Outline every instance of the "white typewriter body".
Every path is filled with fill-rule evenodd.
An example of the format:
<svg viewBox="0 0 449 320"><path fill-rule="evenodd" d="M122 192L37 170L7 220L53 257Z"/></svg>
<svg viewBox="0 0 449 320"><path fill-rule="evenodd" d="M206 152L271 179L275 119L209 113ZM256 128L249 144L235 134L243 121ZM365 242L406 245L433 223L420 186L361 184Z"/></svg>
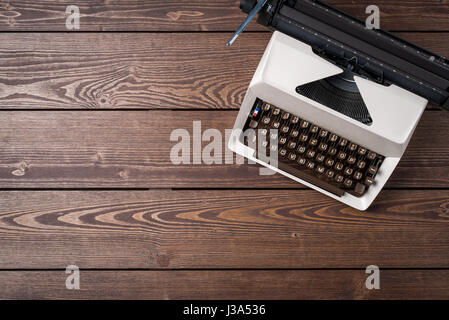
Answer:
<svg viewBox="0 0 449 320"><path fill-rule="evenodd" d="M342 73L343 69L338 67L315 54L310 46L277 31L272 36L248 89L234 126L234 135L239 134L239 130L243 130L247 118L257 98L261 99L320 126L386 157L376 177L376 181L363 196L359 198L347 193L340 197L257 159L255 155L256 150L250 148L244 144L236 137L229 139L229 148L233 151L309 187L359 210L366 210L378 195L398 164L406 149L417 125L427 105L427 100L397 86L393 85L387 87L360 77L355 77L356 83L373 120L372 124L368 126L321 104L299 94L294 90L297 86Z"/></svg>

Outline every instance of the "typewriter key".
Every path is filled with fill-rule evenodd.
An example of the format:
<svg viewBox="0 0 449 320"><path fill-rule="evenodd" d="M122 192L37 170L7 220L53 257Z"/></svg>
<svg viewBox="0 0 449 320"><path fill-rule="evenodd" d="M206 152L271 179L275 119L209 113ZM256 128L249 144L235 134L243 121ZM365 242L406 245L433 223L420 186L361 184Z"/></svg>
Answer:
<svg viewBox="0 0 449 320"><path fill-rule="evenodd" d="M367 149L363 147L360 147L358 151L359 154L361 155L365 155L367 151Z"/></svg>
<svg viewBox="0 0 449 320"><path fill-rule="evenodd" d="M358 183L357 183L355 188L354 191L356 194L363 195L365 193L366 187L364 184Z"/></svg>
<svg viewBox="0 0 449 320"><path fill-rule="evenodd" d="M355 157L351 156L349 158L348 156L347 162L352 165L353 164L355 163L357 159Z"/></svg>
<svg viewBox="0 0 449 320"><path fill-rule="evenodd" d="M291 124L297 124L298 123L300 119L299 118L295 116L295 118L294 116L291 122L293 123Z"/></svg>
<svg viewBox="0 0 449 320"><path fill-rule="evenodd" d="M333 134L331 134L330 139L331 142L333 142L337 141L339 137L337 135Z"/></svg>
<svg viewBox="0 0 449 320"><path fill-rule="evenodd" d="M290 129L288 126L284 126L281 128L281 132L286 133L288 133Z"/></svg>
<svg viewBox="0 0 449 320"><path fill-rule="evenodd" d="M297 145L297 143L293 141L291 141L288 143L288 147L291 149L295 149Z"/></svg>
<svg viewBox="0 0 449 320"><path fill-rule="evenodd" d="M344 170L344 173L349 176L352 175L353 171L353 169L348 167Z"/></svg>
<svg viewBox="0 0 449 320"><path fill-rule="evenodd" d="M326 175L328 178L333 178L335 174L335 172L331 170L327 170Z"/></svg>
<svg viewBox="0 0 449 320"><path fill-rule="evenodd" d="M360 169L364 169L366 165L366 162L362 160L359 160L357 164L357 167Z"/></svg>
<svg viewBox="0 0 449 320"><path fill-rule="evenodd" d="M254 129L258 127L258 122L254 120L251 120L249 126L250 128Z"/></svg>
<svg viewBox="0 0 449 320"><path fill-rule="evenodd" d="M352 186L353 182L351 179L347 178L344 183L345 186L349 188Z"/></svg>
<svg viewBox="0 0 449 320"><path fill-rule="evenodd" d="M375 175L376 174L378 169L376 169L378 168L374 166L370 166L368 170L368 171L371 175Z"/></svg>
<svg viewBox="0 0 449 320"><path fill-rule="evenodd" d="M365 183L367 186L371 186L374 182L373 178L369 177L366 177L365 182Z"/></svg>
<svg viewBox="0 0 449 320"><path fill-rule="evenodd" d="M273 115L279 115L280 113L280 109L276 108L275 108L273 112Z"/></svg>
<svg viewBox="0 0 449 320"><path fill-rule="evenodd" d="M282 114L282 119L284 120L288 120L290 116L290 115L291 114L286 112Z"/></svg>
<svg viewBox="0 0 449 320"><path fill-rule="evenodd" d="M339 171L343 170L344 166L342 163L338 163L335 165L335 169Z"/></svg>
<svg viewBox="0 0 449 320"><path fill-rule="evenodd" d="M269 111L271 107L271 105L269 104L265 104L264 109L264 111Z"/></svg>
<svg viewBox="0 0 449 320"><path fill-rule="evenodd" d="M264 124L268 125L271 121L272 120L268 117L264 117L262 121Z"/></svg>
<svg viewBox="0 0 449 320"><path fill-rule="evenodd" d="M328 152L331 156L333 156L337 153L337 149L335 148L330 148Z"/></svg>
<svg viewBox="0 0 449 320"><path fill-rule="evenodd" d="M300 165L304 165L308 162L307 161L304 157L302 157L298 159L297 163Z"/></svg>
<svg viewBox="0 0 449 320"><path fill-rule="evenodd" d="M369 151L371 152L368 152L367 158L370 160L374 160L376 158L377 154L373 152Z"/></svg>
<svg viewBox="0 0 449 320"><path fill-rule="evenodd" d="M316 170L319 174L323 174L325 171L325 170L324 166L319 165Z"/></svg>
<svg viewBox="0 0 449 320"><path fill-rule="evenodd" d="M326 164L328 167L332 167L334 165L335 161L333 159L329 158L326 160Z"/></svg>
<svg viewBox="0 0 449 320"><path fill-rule="evenodd" d="M320 155L317 155L316 160L320 163L321 163L325 160L325 156L321 155L323 154L318 154Z"/></svg>
<svg viewBox="0 0 449 320"><path fill-rule="evenodd" d="M306 154L308 158L314 158L316 153L314 150L310 150L306 152L308 153Z"/></svg>
<svg viewBox="0 0 449 320"><path fill-rule="evenodd" d="M279 140L279 142L282 146L283 145L287 142L287 138L283 137L282 136Z"/></svg>
<svg viewBox="0 0 449 320"><path fill-rule="evenodd" d="M357 171L358 172L354 173L354 179L359 180L363 177L363 174L361 172Z"/></svg>
<svg viewBox="0 0 449 320"><path fill-rule="evenodd" d="M325 138L328 134L328 131L323 129L323 130L320 131L320 136L321 138Z"/></svg>
<svg viewBox="0 0 449 320"><path fill-rule="evenodd" d="M301 128L305 129L308 128L308 127L310 123L308 121L302 120L301 123Z"/></svg>
<svg viewBox="0 0 449 320"><path fill-rule="evenodd" d="M322 144L321 142L318 148L320 149L318 150L325 151L326 151L328 146L328 145L322 142Z"/></svg>
<svg viewBox="0 0 449 320"><path fill-rule="evenodd" d="M315 163L311 161L310 160L307 164L307 168L312 169L310 170L314 169L315 165Z"/></svg>
<svg viewBox="0 0 449 320"><path fill-rule="evenodd" d="M290 153L288 158L290 158L288 159L292 161L296 160L297 156L295 153Z"/></svg>
<svg viewBox="0 0 449 320"><path fill-rule="evenodd" d="M304 154L306 152L306 148L303 146L299 146L301 147L298 147L297 151L302 154Z"/></svg>
<svg viewBox="0 0 449 320"><path fill-rule="evenodd" d="M312 146L316 146L318 144L318 140L314 138L310 140L309 144Z"/></svg>
<svg viewBox="0 0 449 320"><path fill-rule="evenodd" d="M301 134L300 139L301 142L306 142L308 140L308 136L305 134Z"/></svg>
<svg viewBox="0 0 449 320"><path fill-rule="evenodd" d="M293 130L290 135L292 135L290 136L294 138L298 137L299 133L299 131L297 130Z"/></svg>
<svg viewBox="0 0 449 320"><path fill-rule="evenodd" d="M285 149L281 149L279 153L280 153L281 156L285 156L287 154L287 150Z"/></svg>
<svg viewBox="0 0 449 320"><path fill-rule="evenodd" d="M339 174L340 175L336 175L335 180L335 181L339 183L343 182L344 178L343 176Z"/></svg>
<svg viewBox="0 0 449 320"><path fill-rule="evenodd" d="M280 122L276 122L278 121L274 122L272 126L276 129L278 129L280 126Z"/></svg>
<svg viewBox="0 0 449 320"><path fill-rule="evenodd" d="M313 133L317 133L319 131L319 127L315 125L312 126L310 131Z"/></svg>
<svg viewBox="0 0 449 320"><path fill-rule="evenodd" d="M340 160L344 160L346 158L347 154L346 153L341 151L340 153L339 151L338 157Z"/></svg>
<svg viewBox="0 0 449 320"><path fill-rule="evenodd" d="M345 147L347 145L348 141L347 139L341 139L339 143L339 144L341 147Z"/></svg>
<svg viewBox="0 0 449 320"><path fill-rule="evenodd" d="M356 144L352 143L350 143L349 148L350 151L355 151L356 150L358 146Z"/></svg>

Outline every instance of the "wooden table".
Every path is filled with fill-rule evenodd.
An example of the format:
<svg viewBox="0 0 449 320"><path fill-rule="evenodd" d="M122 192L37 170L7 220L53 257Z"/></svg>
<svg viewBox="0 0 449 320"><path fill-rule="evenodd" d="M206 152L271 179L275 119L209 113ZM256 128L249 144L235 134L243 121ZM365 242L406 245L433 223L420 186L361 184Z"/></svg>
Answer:
<svg viewBox="0 0 449 320"><path fill-rule="evenodd" d="M170 160L170 133L177 128L185 128L192 132L192 121L201 120L203 128L231 129L248 84L271 34L255 24L229 50L223 45L244 17L238 8L238 1L163 0L61 1L0 1L0 59L0 283L0 298L22 298L253 299L294 299L449 298L449 114L432 107L426 111L407 152L385 189L368 212L359 212L280 176L262 177L255 165L174 165ZM438 0L378 1L382 13L381 26L440 54L449 55L449 3ZM328 2L365 20L365 9L372 1L333 0ZM78 4L81 14L81 32L66 31L66 6ZM376 264L381 270L381 290L367 290L365 267ZM65 284L68 264L80 267L80 290L67 290Z"/></svg>

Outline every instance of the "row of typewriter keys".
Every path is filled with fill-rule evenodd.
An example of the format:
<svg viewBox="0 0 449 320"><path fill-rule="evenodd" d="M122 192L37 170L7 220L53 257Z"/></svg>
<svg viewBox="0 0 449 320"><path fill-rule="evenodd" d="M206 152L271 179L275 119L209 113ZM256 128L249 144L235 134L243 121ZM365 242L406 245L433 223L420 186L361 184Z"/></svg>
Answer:
<svg viewBox="0 0 449 320"><path fill-rule="evenodd" d="M269 148L269 152L278 152L279 160L313 175L358 197L363 196L369 187L375 182L375 178L383 161L384 157L375 153L344 138L332 133L309 122L269 104L259 101L250 114L249 128L261 130L262 135L267 135L267 140L262 142L262 146ZM268 137L271 129L277 129L279 134ZM278 140L278 145L270 145L269 139Z"/></svg>

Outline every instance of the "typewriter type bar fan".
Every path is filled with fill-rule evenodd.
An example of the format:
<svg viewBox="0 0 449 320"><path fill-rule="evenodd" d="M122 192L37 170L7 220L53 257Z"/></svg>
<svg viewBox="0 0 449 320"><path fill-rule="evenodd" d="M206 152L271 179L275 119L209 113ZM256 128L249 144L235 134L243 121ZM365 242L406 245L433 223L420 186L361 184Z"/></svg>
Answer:
<svg viewBox="0 0 449 320"><path fill-rule="evenodd" d="M234 136L230 139L229 148L235 152L303 184L357 209L364 210L369 207L386 183L399 162L429 101L435 104L449 109L449 60L418 47L381 30L368 30L362 22L319 1L305 0L278 0L258 1L243 0L241 8L246 12L259 12L258 22L275 31L268 45L250 84L234 126ZM276 155L276 165L261 157L256 149L261 146L266 148L267 154ZM256 135L244 135L247 130L255 130ZM250 138L258 141L255 148Z"/></svg>

